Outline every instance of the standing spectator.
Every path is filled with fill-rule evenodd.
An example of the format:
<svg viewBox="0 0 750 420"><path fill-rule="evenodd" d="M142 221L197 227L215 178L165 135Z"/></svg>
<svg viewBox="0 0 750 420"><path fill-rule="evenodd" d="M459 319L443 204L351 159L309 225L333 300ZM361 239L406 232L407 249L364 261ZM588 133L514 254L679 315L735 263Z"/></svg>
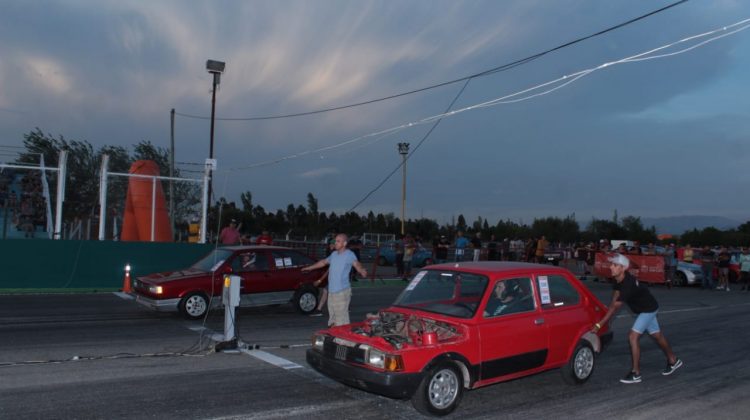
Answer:
<svg viewBox="0 0 750 420"><path fill-rule="evenodd" d="M433 244L434 256L436 263L445 263L448 258L448 252L450 245L449 241L445 235L441 235L438 239L437 237Z"/></svg>
<svg viewBox="0 0 750 420"><path fill-rule="evenodd" d="M574 257L576 260L577 270L580 276L586 276L587 274L586 263L588 251L587 250L583 243L578 243L575 249L574 253Z"/></svg>
<svg viewBox="0 0 750 420"><path fill-rule="evenodd" d="M312 265L302 268L302 271L309 271L327 266L329 267L328 280L328 286L329 290L328 299L328 303L329 319L328 326L337 326L349 324L349 306L351 299L351 285L349 281L349 273L352 267L356 268L357 272L363 277L367 277L367 271L360 263L352 251L347 249L348 236L344 234L338 234L335 239L334 250L328 257L320 260Z"/></svg>
<svg viewBox="0 0 750 420"><path fill-rule="evenodd" d="M535 254L537 263L543 263L546 250L549 244L549 243L544 235L542 235L538 241L537 244Z"/></svg>
<svg viewBox="0 0 750 420"><path fill-rule="evenodd" d="M394 244L395 248L395 260L397 271L397 276L403 277L404 273L404 236L401 234L399 234Z"/></svg>
<svg viewBox="0 0 750 420"><path fill-rule="evenodd" d="M500 258L502 261L506 261L510 259L511 242L508 237L504 238L500 245Z"/></svg>
<svg viewBox="0 0 750 420"><path fill-rule="evenodd" d="M267 230L263 230L261 234L256 239L256 244L261 245L272 245L273 241L272 237Z"/></svg>
<svg viewBox="0 0 750 420"><path fill-rule="evenodd" d="M240 243L241 235L237 223L235 219L231 219L231 220L228 226L224 227L220 233L219 238L220 243L224 245L235 245Z"/></svg>
<svg viewBox="0 0 750 420"><path fill-rule="evenodd" d="M403 257L404 271L402 277L402 281L407 281L411 275L412 261L417 245L411 235L407 235L404 239L404 253Z"/></svg>
<svg viewBox="0 0 750 420"><path fill-rule="evenodd" d="M707 290L713 290L713 274L715 255L711 250L708 245L705 245L701 251L701 263L703 274L702 289Z"/></svg>
<svg viewBox="0 0 750 420"><path fill-rule="evenodd" d="M487 259L491 261L495 261L499 259L498 256L498 245L496 239L496 237L493 233L490 238L490 240L487 245L488 252Z"/></svg>
<svg viewBox="0 0 750 420"><path fill-rule="evenodd" d="M666 377L682 366L682 362L673 352L668 342L660 330L657 318L659 305L645 284L640 284L638 280L627 271L630 263L628 258L621 254L617 254L608 259L610 263L610 269L614 280L612 300L604 317L591 328L595 333L611 319L614 314L626 303L637 316L628 336L631 352L631 371L620 381L627 384L638 383L642 381L640 370L640 338L644 332L648 332L657 343L664 353L667 359L666 367L661 373Z"/></svg>
<svg viewBox="0 0 750 420"><path fill-rule="evenodd" d="M731 257L726 247L722 246L719 253L717 257L717 262L719 273L719 285L716 290L723 290L730 291L729 282L729 268Z"/></svg>
<svg viewBox="0 0 750 420"><path fill-rule="evenodd" d="M466 248L469 244L469 242L463 235L463 231L457 231L457 237L455 241L455 261L459 262L464 260L464 256Z"/></svg>
<svg viewBox="0 0 750 420"><path fill-rule="evenodd" d="M668 288L672 286L674 279L677 262L675 251L675 247L674 243L670 243L666 248L664 254L665 280L667 282Z"/></svg>
<svg viewBox="0 0 750 420"><path fill-rule="evenodd" d="M320 292L319 300L315 310L309 315L314 317L323 316L323 308L327 301L328 295L328 286L327 281L329 270L326 270L313 284L314 286L319 288ZM327 248L327 257L331 255L335 249L335 238L329 241Z"/></svg>
<svg viewBox="0 0 750 420"><path fill-rule="evenodd" d="M750 280L750 251L747 247L743 247L738 259L738 263L740 266L740 276L742 284L741 291L747 290L750 291L750 288L748 284Z"/></svg>
<svg viewBox="0 0 750 420"><path fill-rule="evenodd" d="M683 261L687 263L691 263L692 265L694 258L694 251L691 246L691 244L687 243L683 250Z"/></svg>
<svg viewBox="0 0 750 420"><path fill-rule="evenodd" d="M471 246L473 250L473 261L479 261L480 259L481 250L482 246L481 237L481 232L476 232L474 238L472 238L471 242Z"/></svg>
<svg viewBox="0 0 750 420"><path fill-rule="evenodd" d="M593 242L587 245L586 250L587 251L586 256L586 270L584 274L586 276L592 273L595 264L596 250Z"/></svg>

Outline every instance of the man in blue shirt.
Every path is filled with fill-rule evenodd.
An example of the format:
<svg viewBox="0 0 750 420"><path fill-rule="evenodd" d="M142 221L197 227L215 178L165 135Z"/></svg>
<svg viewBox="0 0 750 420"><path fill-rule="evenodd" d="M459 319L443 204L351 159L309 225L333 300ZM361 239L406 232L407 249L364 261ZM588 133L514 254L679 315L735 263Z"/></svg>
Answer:
<svg viewBox="0 0 750 420"><path fill-rule="evenodd" d="M464 235L462 231L457 231L457 237L455 241L455 261L459 262L464 260L464 256L466 248L469 244L469 240L462 235Z"/></svg>
<svg viewBox="0 0 750 420"><path fill-rule="evenodd" d="M347 243L348 237L344 234L338 234L335 239L334 250L329 256L309 266L302 268L302 271L309 271L327 266L329 267L328 278L328 303L329 319L328 326L336 326L349 324L349 306L351 298L351 286L349 280L349 274L352 267L364 278L367 277L367 271L360 263L353 252L347 248Z"/></svg>

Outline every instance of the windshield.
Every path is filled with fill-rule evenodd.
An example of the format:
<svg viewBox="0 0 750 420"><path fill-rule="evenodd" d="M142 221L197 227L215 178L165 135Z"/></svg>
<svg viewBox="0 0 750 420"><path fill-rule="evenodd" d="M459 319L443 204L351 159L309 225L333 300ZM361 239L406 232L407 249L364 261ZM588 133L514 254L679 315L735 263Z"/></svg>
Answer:
<svg viewBox="0 0 750 420"><path fill-rule="evenodd" d="M488 283L487 277L481 275L451 271L429 270L422 270L415 277L394 303L397 306L407 307L463 318L469 318L474 315Z"/></svg>
<svg viewBox="0 0 750 420"><path fill-rule="evenodd" d="M220 265L234 253L230 250L222 249L216 249L210 253L203 258L192 265L191 268L205 272L215 271L218 267Z"/></svg>

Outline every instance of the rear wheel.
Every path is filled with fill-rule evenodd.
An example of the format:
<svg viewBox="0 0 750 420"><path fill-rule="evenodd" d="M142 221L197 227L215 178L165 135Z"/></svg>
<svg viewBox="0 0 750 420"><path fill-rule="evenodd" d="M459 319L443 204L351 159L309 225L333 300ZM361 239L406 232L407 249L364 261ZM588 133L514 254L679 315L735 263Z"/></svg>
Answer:
<svg viewBox="0 0 750 420"><path fill-rule="evenodd" d="M293 300L295 307L300 313L305 314L309 314L313 312L316 308L318 303L318 291L313 287L309 286L305 286L297 290L294 295Z"/></svg>
<svg viewBox="0 0 750 420"><path fill-rule="evenodd" d="M417 411L426 415L436 415L440 416L449 414L457 407L462 397L463 391L463 385L462 376L459 370L455 364L447 362L443 362L429 370L422 380L414 395L411 400L413 405Z"/></svg>
<svg viewBox="0 0 750 420"><path fill-rule="evenodd" d="M193 320L203 318L208 310L208 300L205 294L198 292L192 292L181 299L180 303L177 305L180 312L185 318Z"/></svg>
<svg viewBox="0 0 750 420"><path fill-rule="evenodd" d="M589 343L585 341L581 341L576 347L570 359L566 365L561 368L561 371L563 378L567 383L575 385L584 383L589 379L592 374L594 369L595 355L593 349Z"/></svg>

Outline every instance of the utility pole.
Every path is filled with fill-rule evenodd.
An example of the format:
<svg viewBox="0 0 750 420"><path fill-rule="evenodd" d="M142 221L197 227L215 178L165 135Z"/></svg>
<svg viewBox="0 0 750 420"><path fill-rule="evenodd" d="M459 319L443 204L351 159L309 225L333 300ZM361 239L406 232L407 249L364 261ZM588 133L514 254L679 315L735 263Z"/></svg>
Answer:
<svg viewBox="0 0 750 420"><path fill-rule="evenodd" d="M170 167L169 174L170 178L169 183L169 207L170 223L172 228L173 236L173 241L174 239L175 226L174 219L175 221L174 212L174 197L173 182L172 178L174 177L174 163L175 149L174 138L175 116L175 109L172 107L170 115Z"/></svg>
<svg viewBox="0 0 750 420"><path fill-rule="evenodd" d="M409 143L398 143L398 151L402 158L402 199L401 222L401 235L405 235L405 217L406 189L406 159L408 154L409 148Z"/></svg>

